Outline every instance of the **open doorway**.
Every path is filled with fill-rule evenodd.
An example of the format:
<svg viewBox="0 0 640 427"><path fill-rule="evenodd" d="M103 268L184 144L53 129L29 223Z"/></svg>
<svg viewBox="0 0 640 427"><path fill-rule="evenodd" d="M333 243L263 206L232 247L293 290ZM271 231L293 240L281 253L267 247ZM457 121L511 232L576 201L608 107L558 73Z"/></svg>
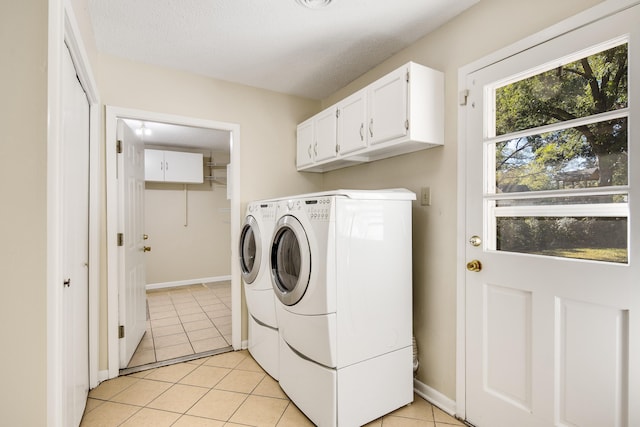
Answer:
<svg viewBox="0 0 640 427"><path fill-rule="evenodd" d="M123 345L132 350L132 344L121 337L129 305L121 296L127 294L126 285L124 250L117 245L123 222L112 219L131 215L127 199L117 194L122 185L117 179L124 174L122 160L107 151L108 200L109 268L108 290L109 294L109 378L132 370L165 364L240 347L240 290L235 278L235 236L239 227L238 212L239 129L238 125L107 107L107 146L114 143L114 152L118 152L119 126L128 128L131 138L141 140L144 149L173 155L177 153L198 154L202 170L202 182L166 182L150 177L144 183L144 211L140 247L145 252L144 265L146 331L135 343L136 351L123 352Z"/></svg>

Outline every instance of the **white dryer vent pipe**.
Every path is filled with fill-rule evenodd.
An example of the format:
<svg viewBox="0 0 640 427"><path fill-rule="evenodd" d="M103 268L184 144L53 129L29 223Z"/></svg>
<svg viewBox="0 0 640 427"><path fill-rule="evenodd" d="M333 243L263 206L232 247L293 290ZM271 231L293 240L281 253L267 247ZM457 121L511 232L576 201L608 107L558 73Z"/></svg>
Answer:
<svg viewBox="0 0 640 427"><path fill-rule="evenodd" d="M415 336L412 337L413 353L413 370L414 374L417 372L419 364L418 357L418 350L417 343L415 337Z"/></svg>

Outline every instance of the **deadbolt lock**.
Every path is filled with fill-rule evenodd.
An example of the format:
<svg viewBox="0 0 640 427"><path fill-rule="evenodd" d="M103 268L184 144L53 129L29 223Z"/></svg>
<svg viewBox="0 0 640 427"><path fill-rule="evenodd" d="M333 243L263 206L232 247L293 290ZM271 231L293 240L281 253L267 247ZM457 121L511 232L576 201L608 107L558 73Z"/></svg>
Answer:
<svg viewBox="0 0 640 427"><path fill-rule="evenodd" d="M149 238L150 237L146 234L143 234L143 240L148 240Z"/></svg>
<svg viewBox="0 0 640 427"><path fill-rule="evenodd" d="M469 239L469 243L473 246L475 247L480 246L480 245L482 242L481 238L479 236L475 235Z"/></svg>
<svg viewBox="0 0 640 427"><path fill-rule="evenodd" d="M151 251L151 247L147 246L144 246L143 249L144 252L149 252Z"/></svg>
<svg viewBox="0 0 640 427"><path fill-rule="evenodd" d="M478 260L473 260L469 262L468 262L466 266L467 270L474 272L478 272L481 271L482 267L482 265L480 261Z"/></svg>

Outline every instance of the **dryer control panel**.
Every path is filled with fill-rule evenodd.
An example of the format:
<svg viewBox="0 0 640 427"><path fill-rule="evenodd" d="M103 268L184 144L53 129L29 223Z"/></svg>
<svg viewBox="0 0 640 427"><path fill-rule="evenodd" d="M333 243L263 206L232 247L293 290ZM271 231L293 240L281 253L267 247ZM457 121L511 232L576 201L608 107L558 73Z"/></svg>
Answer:
<svg viewBox="0 0 640 427"><path fill-rule="evenodd" d="M309 218L312 220L328 221L330 219L331 207L331 198L327 197L327 198L312 199L304 201Z"/></svg>
<svg viewBox="0 0 640 427"><path fill-rule="evenodd" d="M292 213L306 212L306 217L312 221L329 221L331 218L332 197L320 197L322 198L304 199L291 199L286 201L286 211Z"/></svg>

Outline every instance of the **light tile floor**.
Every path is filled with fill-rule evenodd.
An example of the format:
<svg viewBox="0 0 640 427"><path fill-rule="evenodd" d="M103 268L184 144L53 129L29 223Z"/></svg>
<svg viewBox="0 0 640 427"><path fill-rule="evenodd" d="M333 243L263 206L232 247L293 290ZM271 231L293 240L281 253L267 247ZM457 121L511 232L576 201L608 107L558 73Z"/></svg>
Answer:
<svg viewBox="0 0 640 427"><path fill-rule="evenodd" d="M277 382L264 372L246 350L226 353L140 372L104 382L90 392L81 426L86 427L100 426L105 427L117 426L190 427L253 426L304 427L313 425L286 396ZM465 425L416 395L413 403L368 424L367 427L448 427Z"/></svg>
<svg viewBox="0 0 640 427"><path fill-rule="evenodd" d="M159 362L227 347L231 344L231 288L230 281L156 290L147 292L147 300L148 314L147 329L127 368Z"/></svg>

